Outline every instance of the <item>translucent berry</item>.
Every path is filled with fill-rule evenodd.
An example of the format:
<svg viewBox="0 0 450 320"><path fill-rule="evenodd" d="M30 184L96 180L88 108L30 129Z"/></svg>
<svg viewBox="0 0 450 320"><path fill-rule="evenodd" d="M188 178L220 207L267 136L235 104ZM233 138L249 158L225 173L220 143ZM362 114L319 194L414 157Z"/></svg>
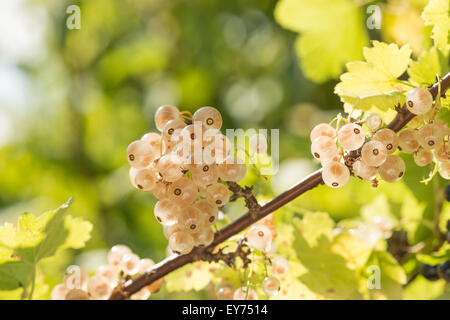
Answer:
<svg viewBox="0 0 450 320"><path fill-rule="evenodd" d="M397 135L393 130L386 128L385 128L376 132L372 139L373 140L381 142L385 147L387 151L388 154L392 154L397 148L399 143L399 139Z"/></svg>
<svg viewBox="0 0 450 320"><path fill-rule="evenodd" d="M138 169L144 168L148 166L152 161L156 159L157 155L154 151L146 142L139 140L133 142L128 146L127 151L127 158L130 165Z"/></svg>
<svg viewBox="0 0 450 320"><path fill-rule="evenodd" d="M414 88L407 93L406 98L406 105L409 111L414 114L419 115L425 114L432 108L433 98L431 94L427 89L423 88Z"/></svg>
<svg viewBox="0 0 450 320"><path fill-rule="evenodd" d="M311 147L311 152L315 158L323 163L334 160L338 155L338 150L336 144L333 139L325 136L322 136L317 138L312 142Z"/></svg>
<svg viewBox="0 0 450 320"><path fill-rule="evenodd" d="M162 134L164 141L167 146L173 146L181 142L182 140L182 136L181 134L182 130L187 126L184 122L179 119L169 121L163 128Z"/></svg>
<svg viewBox="0 0 450 320"><path fill-rule="evenodd" d="M381 126L382 124L382 120L380 116L376 114L372 114L368 116L366 120L366 124L369 129L373 131L377 131Z"/></svg>
<svg viewBox="0 0 450 320"><path fill-rule="evenodd" d="M89 277L86 271L82 269L78 266L76 265L72 265L67 268L66 273L64 279L64 285L68 290L75 289L81 289L85 291L88 280Z"/></svg>
<svg viewBox="0 0 450 320"><path fill-rule="evenodd" d="M150 191L156 186L157 178L156 174L153 169L148 168L144 168L137 171L136 175L134 180L137 187L138 188L144 191Z"/></svg>
<svg viewBox="0 0 450 320"><path fill-rule="evenodd" d="M142 274L148 272L150 272L153 268L155 264L155 263L152 259L146 258L140 260L139 273Z"/></svg>
<svg viewBox="0 0 450 320"><path fill-rule="evenodd" d="M209 223L209 224L213 224L217 221L218 215L218 208L208 200L204 199L204 200L197 201L194 205L197 209L199 209L202 214L206 216L206 218Z"/></svg>
<svg viewBox="0 0 450 320"><path fill-rule="evenodd" d="M272 234L269 228L262 224L254 224L248 231L246 235L247 240L250 247L254 248L261 251L264 251L267 246L268 243L272 241Z"/></svg>
<svg viewBox="0 0 450 320"><path fill-rule="evenodd" d="M148 288L144 287L136 293L132 295L131 294L131 299L134 300L148 300L148 299L151 295L151 293Z"/></svg>
<svg viewBox="0 0 450 320"><path fill-rule="evenodd" d="M211 227L206 227L204 228L198 232L193 234L194 241L196 246L207 246L211 244L213 242L214 238L214 232L209 228Z"/></svg>
<svg viewBox="0 0 450 320"><path fill-rule="evenodd" d="M283 257L281 256L277 256L271 259L272 267L271 265L271 270L274 275L278 277L282 277L282 276L286 275L289 270L289 264L287 260Z"/></svg>
<svg viewBox="0 0 450 320"><path fill-rule="evenodd" d="M181 207L177 203L170 199L166 198L165 199L159 200L156 204L154 208L154 214L156 218L161 224L169 226L176 224L178 221L178 217L181 211Z"/></svg>
<svg viewBox="0 0 450 320"><path fill-rule="evenodd" d="M155 117L154 117L156 128L160 131L162 131L164 127L167 123L168 122L172 120L177 119L180 117L180 113L178 109L174 106L166 105L159 107L155 113Z"/></svg>
<svg viewBox="0 0 450 320"><path fill-rule="evenodd" d="M88 285L88 291L93 300L104 300L108 299L112 291L112 287L107 279L103 277L99 276L93 276L89 278Z"/></svg>
<svg viewBox="0 0 450 320"><path fill-rule="evenodd" d="M161 200L168 197L168 192L169 184L167 184L161 181L157 181L154 188L152 190L153 195L159 200Z"/></svg>
<svg viewBox="0 0 450 320"><path fill-rule="evenodd" d="M191 234L187 232L183 231L181 231L173 233L169 239L169 246L172 251L179 254L186 254L190 252L194 246L194 240Z"/></svg>
<svg viewBox="0 0 450 320"><path fill-rule="evenodd" d="M216 294L216 298L219 300L232 300L233 298L234 291L233 286L230 282L226 281L223 281L217 285L215 290Z"/></svg>
<svg viewBox="0 0 450 320"><path fill-rule="evenodd" d="M241 287L236 290L233 295L233 300L258 300L258 298L257 293L253 289L245 287Z"/></svg>
<svg viewBox="0 0 450 320"><path fill-rule="evenodd" d="M112 247L108 253L108 261L109 265L114 266L118 266L124 255L131 252L130 248L124 245L116 245Z"/></svg>
<svg viewBox="0 0 450 320"><path fill-rule="evenodd" d="M110 265L102 265L100 266L99 266L95 274L95 275L104 277L104 278L108 279L108 280L113 287L115 287L116 286L119 279L117 269Z"/></svg>
<svg viewBox="0 0 450 320"><path fill-rule="evenodd" d="M427 124L421 128L418 132L418 139L420 144L424 149L431 150L436 149L441 147L443 143L444 133L442 129L439 125L431 124Z"/></svg>
<svg viewBox="0 0 450 320"><path fill-rule="evenodd" d="M364 144L361 151L361 158L363 162L369 166L376 167L380 166L386 161L387 157L387 151L385 147L380 141L373 140Z"/></svg>
<svg viewBox="0 0 450 320"><path fill-rule="evenodd" d="M217 168L218 168L218 173L220 178L224 181L228 181L237 182L243 179L246 173L246 165L242 159L233 155L229 155L224 161L224 162L219 164Z"/></svg>
<svg viewBox="0 0 450 320"><path fill-rule="evenodd" d="M162 177L164 181L169 182L174 182L181 178L183 174L181 166L181 159L177 156L173 154L167 154L159 159L157 164L156 169Z"/></svg>
<svg viewBox="0 0 450 320"><path fill-rule="evenodd" d="M428 165L433 161L433 154L431 151L423 149L421 146L418 151L414 153L414 161L416 164L417 165L421 167Z"/></svg>
<svg viewBox="0 0 450 320"><path fill-rule="evenodd" d="M450 180L450 162L443 162L439 164L439 173L443 179Z"/></svg>
<svg viewBox="0 0 450 320"><path fill-rule="evenodd" d="M416 130L410 129L405 129L399 133L399 146L403 152L408 153L413 153L417 151L420 146L420 144L418 140L418 133Z"/></svg>
<svg viewBox="0 0 450 320"><path fill-rule="evenodd" d="M65 300L65 297L68 291L64 285L65 284L58 284L52 289L51 296L51 300Z"/></svg>
<svg viewBox="0 0 450 320"><path fill-rule="evenodd" d="M356 150L360 148L364 144L365 138L365 133L362 128L358 124L352 123L348 123L341 128L338 133L337 138L338 136L338 141L341 147L348 151Z"/></svg>
<svg viewBox="0 0 450 320"><path fill-rule="evenodd" d="M444 143L441 147L436 150L435 151L435 156L438 161L442 162L446 162L450 161L450 148L448 147L448 143Z"/></svg>
<svg viewBox="0 0 450 320"><path fill-rule="evenodd" d="M90 300L88 293L83 290L79 289L71 289L66 293L65 300Z"/></svg>
<svg viewBox="0 0 450 320"><path fill-rule="evenodd" d="M383 165L381 165L378 171L380 175L380 176L384 181L392 183L397 181L401 179L403 176L405 172L405 164L402 158L396 155L390 155L387 159Z"/></svg>
<svg viewBox="0 0 450 320"><path fill-rule="evenodd" d="M336 131L331 125L324 123L322 123L317 125L311 130L310 136L311 142L318 138L319 137L325 136L331 138L335 138L336 136Z"/></svg>
<svg viewBox="0 0 450 320"><path fill-rule="evenodd" d="M206 190L209 195L214 203L219 207L223 206L229 202L230 197L230 193L228 189L224 184L219 183L215 183L211 185L209 185L206 189Z"/></svg>
<svg viewBox="0 0 450 320"><path fill-rule="evenodd" d="M333 161L325 164L323 168L322 174L322 178L327 185L333 188L337 188L341 187L345 185L349 179L350 173L348 168L344 164L337 162Z"/></svg>
<svg viewBox="0 0 450 320"><path fill-rule="evenodd" d="M192 119L194 123L198 121L201 122L203 126L207 129L215 129L219 130L221 128L222 124L222 117L219 111L216 109L212 107L208 106L198 109L194 114Z"/></svg>
<svg viewBox="0 0 450 320"><path fill-rule="evenodd" d="M262 287L265 294L270 297L276 296L279 292L280 288L280 284L279 280L276 277L270 276L268 277L267 277L263 280Z"/></svg>
<svg viewBox="0 0 450 320"><path fill-rule="evenodd" d="M127 275L131 276L135 275L139 272L140 264L140 259L136 254L130 253L126 253L122 258L122 259L119 264L119 268Z"/></svg>
<svg viewBox="0 0 450 320"><path fill-rule="evenodd" d="M219 171L216 165L201 164L199 165L194 165L190 166L190 170L192 174L192 178L195 183L199 186L206 186L216 182L219 177Z"/></svg>
<svg viewBox="0 0 450 320"><path fill-rule="evenodd" d="M195 201L198 196L198 188L196 184L190 179L182 177L180 179L173 183L169 185L168 192L168 198L173 201L177 202L178 205L182 206L191 204Z"/></svg>
<svg viewBox="0 0 450 320"><path fill-rule="evenodd" d="M195 207L191 206L187 206L182 208L182 210L179 216L179 224L184 227L187 232L194 233L198 232L207 225L207 221L206 217L200 210Z"/></svg>
<svg viewBox="0 0 450 320"><path fill-rule="evenodd" d="M356 161L353 165L353 171L355 176L363 180L367 180L368 181L372 180L376 177L377 173L377 169L376 167L368 166L365 162L361 161Z"/></svg>

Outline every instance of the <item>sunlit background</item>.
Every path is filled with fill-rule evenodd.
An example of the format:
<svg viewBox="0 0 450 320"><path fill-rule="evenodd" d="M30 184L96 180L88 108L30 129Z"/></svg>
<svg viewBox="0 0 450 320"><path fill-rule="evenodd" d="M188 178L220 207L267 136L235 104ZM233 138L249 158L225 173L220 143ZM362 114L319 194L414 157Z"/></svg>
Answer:
<svg viewBox="0 0 450 320"><path fill-rule="evenodd" d="M76 198L70 214L88 219L94 226L92 237L84 250L64 253L44 263L50 283L60 282L66 265L77 263L90 270L104 262L107 249L116 243L125 243L140 255L159 261L165 257L167 241L154 217L152 208L156 200L152 195L132 188L128 179L128 165L125 155L127 145L147 132L156 130L152 116L157 107L163 104L173 104L190 111L206 105L214 106L222 112L225 128L280 128L280 171L269 182L272 190L265 192L267 196L281 192L319 166L311 160L309 133L314 124L332 119L343 107L333 92L337 77L319 84L306 79L301 69L295 49L296 34L283 29L274 19L273 13L277 0L243 0L221 1L199 0L87 0L83 1L39 0L0 1L0 222L16 222L18 215L26 211L36 214L57 207L71 196ZM303 206L328 211L336 219L355 216L366 200L374 196L370 188L356 182L324 199L322 188L298 202ZM68 30L66 26L66 7L75 3L81 7L81 30ZM179 295L167 293L164 289L151 298L208 298L208 293L204 291ZM404 42L411 41L399 26L394 32L383 30L385 38ZM241 204L234 204L224 211L233 218L245 211ZM366 199L352 199L353 188L367 188ZM422 3L408 11L416 22ZM380 38L380 34L367 33L373 38ZM397 23L393 14L390 24ZM388 1L393 5L402 1Z"/></svg>

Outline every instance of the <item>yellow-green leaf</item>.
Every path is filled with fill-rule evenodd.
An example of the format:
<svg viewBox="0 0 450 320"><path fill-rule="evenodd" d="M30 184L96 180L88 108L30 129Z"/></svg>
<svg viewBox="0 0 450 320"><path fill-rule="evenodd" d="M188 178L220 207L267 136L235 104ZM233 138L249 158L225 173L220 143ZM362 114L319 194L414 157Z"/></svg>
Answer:
<svg viewBox="0 0 450 320"><path fill-rule="evenodd" d="M449 33L450 29L449 6L449 0L430 0L428 4L423 10L422 17L425 21L425 25L432 25L433 27L431 36L433 39L436 46L440 49L445 51L449 51Z"/></svg>

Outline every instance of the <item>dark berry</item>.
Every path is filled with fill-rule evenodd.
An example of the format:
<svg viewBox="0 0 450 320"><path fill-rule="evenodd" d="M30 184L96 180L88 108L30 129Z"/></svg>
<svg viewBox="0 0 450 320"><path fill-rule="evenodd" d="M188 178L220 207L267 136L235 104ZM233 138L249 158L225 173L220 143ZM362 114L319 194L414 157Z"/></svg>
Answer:
<svg viewBox="0 0 450 320"><path fill-rule="evenodd" d="M441 264L440 264L438 269L440 277L448 282L450 282L450 261L448 261Z"/></svg>
<svg viewBox="0 0 450 320"><path fill-rule="evenodd" d="M445 189L445 197L447 201L450 201L450 184L446 186Z"/></svg>
<svg viewBox="0 0 450 320"><path fill-rule="evenodd" d="M435 281L440 279L440 276L438 272L438 266L433 266L426 264L422 264L421 267L421 273L424 277L430 281Z"/></svg>

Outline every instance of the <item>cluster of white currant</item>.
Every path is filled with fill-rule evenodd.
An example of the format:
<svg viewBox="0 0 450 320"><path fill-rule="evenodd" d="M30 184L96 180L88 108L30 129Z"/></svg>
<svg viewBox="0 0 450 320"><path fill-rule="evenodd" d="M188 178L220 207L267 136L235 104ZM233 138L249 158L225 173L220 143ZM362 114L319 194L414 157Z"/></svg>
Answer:
<svg viewBox="0 0 450 320"><path fill-rule="evenodd" d="M112 247L108 254L108 264L102 265L98 267L94 275L89 276L87 272L76 265L70 266L67 270L63 283L56 285L51 292L51 300L105 300L109 298L114 288L120 284L140 275L140 274L151 271L155 263L150 259L141 259L135 254L125 245L117 245ZM155 282L132 295L130 299L137 300L147 300L151 294L159 290L163 281L163 277Z"/></svg>
<svg viewBox="0 0 450 320"><path fill-rule="evenodd" d="M155 124L161 134L152 132L144 135L141 140L135 141L130 144L127 151L127 157L131 168L129 173L132 185L144 191L151 191L159 201L154 208L155 217L164 227L164 233L169 242L169 247L174 253L187 254L196 246L209 245L214 240L214 233L211 228L218 217L218 208L227 204L230 198L230 193L224 182L230 181L235 182L239 181L245 176L246 166L244 162L231 152L232 144L226 136L220 133L222 122L222 117L219 111L212 107L203 107L197 110L192 116L187 111L181 112L174 106L166 105L158 108L155 114Z"/></svg>
<svg viewBox="0 0 450 320"><path fill-rule="evenodd" d="M406 106L410 112L422 118L424 125L414 129L406 128L398 134L389 128L381 128L382 122L381 117L373 113L366 118L365 124L368 129L367 135L362 126L362 122L352 123L345 119L338 119L336 129L329 124L321 123L312 130L310 137L312 142L311 151L314 157L321 162L323 167L322 178L327 185L333 188L343 187L349 179L351 173L363 180L374 180L378 173L382 180L393 183L401 179L405 172L405 164L402 158L392 154L399 148L402 152L414 154L414 161L419 166L426 166L434 160L439 167L439 174L446 179L450 179L450 154L448 145L450 133L450 129L443 122L435 120L436 111L433 107L433 98L430 92L424 88L416 88L407 93L406 100ZM345 163L345 152L353 152L352 157L355 161L351 163ZM340 121L348 122L339 129Z"/></svg>
<svg viewBox="0 0 450 320"><path fill-rule="evenodd" d="M276 256L271 259L270 273L273 275L267 275L260 284L248 283L237 288L230 282L225 280L220 282L215 288L215 293L218 300L258 300L259 298L257 293L254 288L260 285L265 295L272 297L276 296L280 290L280 284L279 277L282 277L286 275L289 269L288 261L283 256Z"/></svg>
<svg viewBox="0 0 450 320"><path fill-rule="evenodd" d="M257 250L263 253L262 259L262 263L267 264L270 260L270 271L271 275L268 274L267 268L265 268L265 277L261 283L253 283L244 281L242 286L235 288L231 282L225 280L220 282L215 288L215 293L218 300L258 300L258 295L254 288L261 286L265 295L272 297L277 295L280 290L280 282L278 278L286 275L289 269L288 261L283 257L276 254L277 248L273 240L275 232L273 226L272 216L269 216L251 227L245 234L247 245L253 250ZM253 261L250 263L256 263L257 256L253 256Z"/></svg>

